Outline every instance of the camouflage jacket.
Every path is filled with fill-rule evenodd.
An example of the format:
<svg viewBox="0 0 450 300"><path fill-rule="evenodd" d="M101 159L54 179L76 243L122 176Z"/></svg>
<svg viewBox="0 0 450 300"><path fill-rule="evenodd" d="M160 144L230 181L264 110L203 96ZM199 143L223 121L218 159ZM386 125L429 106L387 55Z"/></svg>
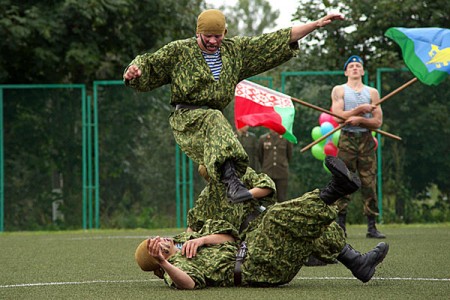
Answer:
<svg viewBox="0 0 450 300"><path fill-rule="evenodd" d="M324 246L335 258L346 243L342 229L333 221L336 217L336 208L326 205L319 197L320 190L316 189L297 198L270 206L267 212L247 235L246 240L248 248L247 256L242 266L242 286L275 286L288 283L293 279L311 253ZM227 242L218 245L203 247L199 249L196 257L189 259L178 253L170 258L169 262L184 271L194 280L196 288L203 288L209 286L234 286L234 271L236 256L238 249L238 243ZM207 220L204 225L198 233L184 233L176 237L174 241L181 242L210 234L227 233L238 239L239 235L233 225L223 220ZM165 273L165 280L168 285L174 286L169 276Z"/></svg>
<svg viewBox="0 0 450 300"><path fill-rule="evenodd" d="M225 38L220 48L222 63L223 64L219 80L215 80L203 56L195 37L171 42L155 52L137 56L130 64L137 65L142 71L141 77L125 82L125 84L141 91L148 91L166 84L171 84L171 105L179 103L206 106L216 109L223 110L234 98L235 86L242 80L273 68L287 61L297 54L298 48L297 42L289 44L291 28L253 37L239 37Z"/></svg>
<svg viewBox="0 0 450 300"><path fill-rule="evenodd" d="M196 201L195 206L188 213L187 221L189 227L195 231L199 231L208 219L222 220L226 221L237 229L238 229L247 216L254 211L256 206L262 205L267 207L277 202L273 193L266 197L257 201L249 201L238 204L232 204L228 201L224 184L220 182L210 181L201 193ZM256 173L252 168L247 168L247 171L242 178L243 183L250 189L254 187L271 189L275 192L275 185L272 179L264 173ZM262 215L261 215L250 224L258 222ZM250 225L248 229L252 227Z"/></svg>
<svg viewBox="0 0 450 300"><path fill-rule="evenodd" d="M170 263L184 271L195 281L197 289L203 288L207 286L234 286L234 272L235 257L238 247L238 242L226 242L222 244L203 247L199 248L196 258L188 259L179 252L172 256L169 260ZM229 234L238 239L239 235L234 226L223 220L206 220L202 228L197 232L185 232L175 236L173 241L182 243L187 241L193 239L212 234ZM164 277L165 283L172 287L175 287L171 278L165 272Z"/></svg>

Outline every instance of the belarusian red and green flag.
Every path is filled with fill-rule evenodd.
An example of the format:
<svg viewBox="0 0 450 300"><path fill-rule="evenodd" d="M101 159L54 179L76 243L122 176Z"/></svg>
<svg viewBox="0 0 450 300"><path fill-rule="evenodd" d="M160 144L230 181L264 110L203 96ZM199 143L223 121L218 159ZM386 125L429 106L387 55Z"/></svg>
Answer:
<svg viewBox="0 0 450 300"><path fill-rule="evenodd" d="M422 82L428 85L437 85L445 79L450 73L450 30L441 28L408 28L394 27L388 29L384 35L395 41L400 47L402 51L404 61L413 74Z"/></svg>
<svg viewBox="0 0 450 300"><path fill-rule="evenodd" d="M295 109L290 96L281 93L268 88L246 80L242 80L237 86L235 92L235 125L238 130L246 125L253 127L262 126L273 130L281 135L287 140L293 143L297 143L297 139L292 132L292 130L295 114Z"/></svg>

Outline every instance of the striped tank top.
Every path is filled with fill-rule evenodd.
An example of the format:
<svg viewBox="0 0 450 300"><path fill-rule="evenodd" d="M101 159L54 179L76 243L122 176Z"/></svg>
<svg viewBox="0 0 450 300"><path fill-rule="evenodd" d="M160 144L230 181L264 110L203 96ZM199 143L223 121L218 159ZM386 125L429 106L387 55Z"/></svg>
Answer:
<svg viewBox="0 0 450 300"><path fill-rule="evenodd" d="M220 74L222 67L222 62L220 54L220 47L216 52L212 54L208 54L208 53L202 51L202 54L213 75L213 76L216 81L219 80Z"/></svg>
<svg viewBox="0 0 450 300"><path fill-rule="evenodd" d="M365 104L370 104L371 102L370 91L368 87L364 86L360 92L357 92L352 89L346 84L344 84L344 111L348 111L353 109L360 105ZM369 130L363 127L347 125L342 129L348 132L365 132ZM373 113L367 113L363 115L366 118L371 118Z"/></svg>

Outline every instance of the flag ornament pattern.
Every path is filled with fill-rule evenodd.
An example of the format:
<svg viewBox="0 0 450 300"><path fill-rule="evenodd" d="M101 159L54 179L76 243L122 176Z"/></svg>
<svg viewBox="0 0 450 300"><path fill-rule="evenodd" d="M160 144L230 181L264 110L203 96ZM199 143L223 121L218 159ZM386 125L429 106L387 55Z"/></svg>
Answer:
<svg viewBox="0 0 450 300"><path fill-rule="evenodd" d="M413 74L422 82L428 85L437 85L448 77L450 73L450 30L442 28L408 28L394 27L388 29L384 35L395 41L400 47L402 51L404 61Z"/></svg>
<svg viewBox="0 0 450 300"><path fill-rule="evenodd" d="M237 86L235 92L235 125L238 130L246 125L253 127L262 126L273 130L281 135L290 142L297 143L297 139L292 132L292 129L295 116L295 109L290 96L284 94L246 80L242 80Z"/></svg>

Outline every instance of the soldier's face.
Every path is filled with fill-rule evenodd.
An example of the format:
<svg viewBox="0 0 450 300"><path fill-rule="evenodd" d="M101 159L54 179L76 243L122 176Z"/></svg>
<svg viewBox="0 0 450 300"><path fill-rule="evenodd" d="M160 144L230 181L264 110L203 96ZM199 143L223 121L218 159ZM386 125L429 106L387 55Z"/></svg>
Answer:
<svg viewBox="0 0 450 300"><path fill-rule="evenodd" d="M177 251L175 247L174 242L172 238L161 238L161 239L160 245L161 251L166 258L171 256L172 255Z"/></svg>
<svg viewBox="0 0 450 300"><path fill-rule="evenodd" d="M213 34L197 34L197 41L200 48L204 51L210 54L212 54L216 52L219 48L221 44L224 37L224 34L219 35Z"/></svg>
<svg viewBox="0 0 450 300"><path fill-rule="evenodd" d="M349 77L360 77L364 76L364 69L362 64L358 62L352 62L347 65L347 68L345 72L345 75Z"/></svg>

